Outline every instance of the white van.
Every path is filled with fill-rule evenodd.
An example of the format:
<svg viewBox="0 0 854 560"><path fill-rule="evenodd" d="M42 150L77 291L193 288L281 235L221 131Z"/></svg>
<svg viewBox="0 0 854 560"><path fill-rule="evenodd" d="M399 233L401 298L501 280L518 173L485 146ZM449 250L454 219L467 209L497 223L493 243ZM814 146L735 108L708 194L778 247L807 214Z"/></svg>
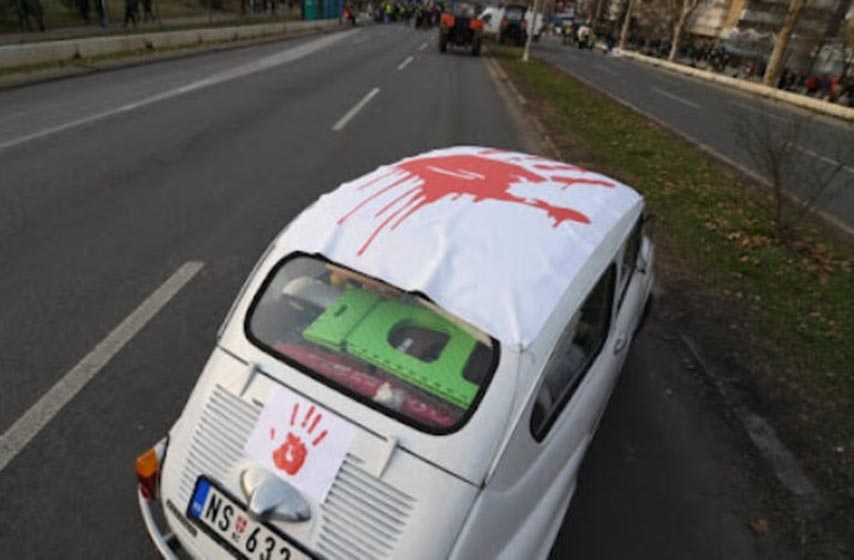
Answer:
<svg viewBox="0 0 854 560"><path fill-rule="evenodd" d="M324 195L287 226L262 257L225 320L214 349L180 417L163 440L138 458L139 504L153 542L165 559L186 556L209 559L394 558L408 559L543 558L547 556L575 490L577 474L645 310L653 280L653 244L647 232L643 198L625 184L579 167L525 154L478 147L458 147L434 151L385 166Z"/></svg>

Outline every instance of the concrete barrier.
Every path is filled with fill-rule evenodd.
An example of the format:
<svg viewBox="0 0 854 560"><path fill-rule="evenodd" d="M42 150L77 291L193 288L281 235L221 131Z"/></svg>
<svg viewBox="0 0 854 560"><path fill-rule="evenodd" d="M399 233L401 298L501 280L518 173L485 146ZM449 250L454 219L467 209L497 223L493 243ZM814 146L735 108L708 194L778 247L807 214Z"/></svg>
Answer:
<svg viewBox="0 0 854 560"><path fill-rule="evenodd" d="M619 51L619 55L627 58L640 61L687 75L721 84L767 98L782 101L790 104L849 121L854 123L854 108L851 108L791 92L781 90L760 84L704 70L643 55L630 51Z"/></svg>
<svg viewBox="0 0 854 560"><path fill-rule="evenodd" d="M147 50L186 48L201 45L303 33L331 29L341 25L335 20L323 20L274 23L189 30L86 38L13 45L0 46L0 70L10 70L40 65L60 64L83 58L95 58Z"/></svg>

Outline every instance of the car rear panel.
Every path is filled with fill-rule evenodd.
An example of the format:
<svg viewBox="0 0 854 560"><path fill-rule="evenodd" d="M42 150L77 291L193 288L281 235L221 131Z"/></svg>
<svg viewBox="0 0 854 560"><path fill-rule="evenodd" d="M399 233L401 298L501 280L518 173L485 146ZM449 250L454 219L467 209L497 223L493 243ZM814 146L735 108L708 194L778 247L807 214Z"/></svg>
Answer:
<svg viewBox="0 0 854 560"><path fill-rule="evenodd" d="M438 558L447 556L477 492L476 487L406 452L389 445L386 440L360 428L323 504L311 501L312 517L308 522L274 522L276 528L321 558ZM245 504L246 498L240 487L240 474L255 462L244 454L244 446L267 399L278 383L262 374L255 374L224 352L216 350L180 420L172 432L163 471L161 491L169 523L192 554L204 558L229 557L228 553L199 530L192 536L192 524L184 516L198 477L206 475Z"/></svg>

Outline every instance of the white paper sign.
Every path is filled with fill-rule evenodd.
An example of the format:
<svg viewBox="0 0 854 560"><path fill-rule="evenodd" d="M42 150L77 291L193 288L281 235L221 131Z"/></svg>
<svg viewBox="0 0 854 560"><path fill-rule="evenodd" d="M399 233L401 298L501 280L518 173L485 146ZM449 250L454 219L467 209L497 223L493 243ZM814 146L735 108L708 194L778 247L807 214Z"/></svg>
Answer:
<svg viewBox="0 0 854 560"><path fill-rule="evenodd" d="M345 457L351 443L357 432L356 427L329 411L280 386L267 402L245 446L245 452L257 462L289 483L305 495L318 501L323 502Z"/></svg>

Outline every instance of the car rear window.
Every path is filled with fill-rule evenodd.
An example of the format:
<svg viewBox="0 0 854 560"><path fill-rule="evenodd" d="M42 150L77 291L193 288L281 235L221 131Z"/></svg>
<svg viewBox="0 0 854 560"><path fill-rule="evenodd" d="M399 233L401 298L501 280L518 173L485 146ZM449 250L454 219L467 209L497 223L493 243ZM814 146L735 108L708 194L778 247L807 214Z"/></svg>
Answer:
<svg viewBox="0 0 854 560"><path fill-rule="evenodd" d="M453 13L455 16L468 17L473 17L475 13L475 8L474 4L465 2L458 2L453 5Z"/></svg>
<svg viewBox="0 0 854 560"><path fill-rule="evenodd" d="M511 21L517 21L522 20L524 15L524 11L520 8L513 7L505 8L505 18Z"/></svg>
<svg viewBox="0 0 854 560"><path fill-rule="evenodd" d="M484 333L451 315L424 298L313 256L297 255L285 259L271 273L251 306L246 325L248 338L262 349L311 376L388 415L431 433L448 433L461 427L475 408L487 386L497 364L498 343Z"/></svg>

